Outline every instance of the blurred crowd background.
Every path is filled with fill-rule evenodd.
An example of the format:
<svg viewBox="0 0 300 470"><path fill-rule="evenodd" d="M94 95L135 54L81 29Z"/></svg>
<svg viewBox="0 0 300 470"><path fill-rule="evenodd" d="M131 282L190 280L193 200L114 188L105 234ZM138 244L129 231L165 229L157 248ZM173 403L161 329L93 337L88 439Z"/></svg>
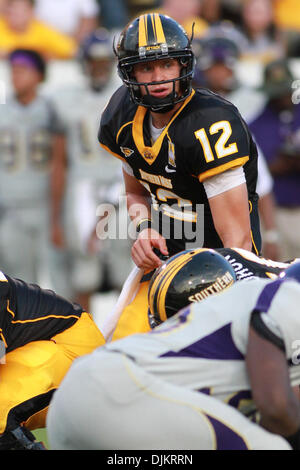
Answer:
<svg viewBox="0 0 300 470"><path fill-rule="evenodd" d="M101 112L114 91L121 83L116 71L116 64L112 46L114 40L127 23L140 14L153 11L167 14L182 24L188 34L194 36L193 47L197 60L193 86L209 88L235 104L250 127L259 149L259 178L257 190L259 194L264 256L276 260L287 260L300 256L300 113L298 104L300 97L300 0L26 0L0 0L0 268L9 275L50 287L70 299L79 301L89 311L95 295L107 292L119 292L132 266L130 255L131 240L126 238L127 215L123 192L120 162L109 155L98 145L97 134Z"/></svg>

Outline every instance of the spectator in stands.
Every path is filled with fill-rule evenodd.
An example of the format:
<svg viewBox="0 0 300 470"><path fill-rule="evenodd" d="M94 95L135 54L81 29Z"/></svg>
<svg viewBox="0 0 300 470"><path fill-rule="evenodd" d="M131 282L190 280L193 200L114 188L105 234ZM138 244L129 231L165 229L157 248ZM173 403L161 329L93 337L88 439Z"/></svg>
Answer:
<svg viewBox="0 0 300 470"><path fill-rule="evenodd" d="M221 6L221 16L223 20L227 20L231 21L234 25L239 27L241 24L241 14L242 0L220 0Z"/></svg>
<svg viewBox="0 0 300 470"><path fill-rule="evenodd" d="M3 13L5 4L6 2L6 0L0 0L0 15Z"/></svg>
<svg viewBox="0 0 300 470"><path fill-rule="evenodd" d="M282 32L284 39L286 43L287 51L288 56L293 56L300 57L300 4L299 0L273 0L274 10L274 14L275 22L277 26Z"/></svg>
<svg viewBox="0 0 300 470"><path fill-rule="evenodd" d="M258 93L239 83L235 69L240 53L238 45L234 40L227 37L218 36L218 34L230 34L234 36L234 30L224 29L215 27L213 36L206 39L202 40L199 49L195 51L197 59L196 70L194 80L194 86L204 86L208 88L212 91L219 94L234 104L239 110L243 118L247 121L258 112L261 108L264 102L260 93ZM262 223L262 236L263 246L262 253L264 257L275 260L279 259L279 249L275 215L276 208L274 203L273 188L273 180L261 150L258 145L258 171L257 192L259 196L259 210Z"/></svg>
<svg viewBox="0 0 300 470"><path fill-rule="evenodd" d="M155 11L164 15L168 15L182 25L185 30L189 36L191 36L194 23L194 37L202 37L207 29L208 28L208 24L201 16L202 0L162 0L160 7L155 9Z"/></svg>
<svg viewBox="0 0 300 470"><path fill-rule="evenodd" d="M130 17L133 18L137 17L145 11L150 9L155 10L160 7L161 4L163 0L128 0L126 1ZM108 3L111 0L107 0ZM99 0L100 2L103 0ZM120 0L123 1L125 0Z"/></svg>
<svg viewBox="0 0 300 470"><path fill-rule="evenodd" d="M222 0L202 0L202 18L206 20L208 24L213 24L218 22L222 20L223 18Z"/></svg>
<svg viewBox="0 0 300 470"><path fill-rule="evenodd" d="M76 42L71 38L53 29L36 19L34 12L34 0L6 0L4 7L4 12L0 18L0 55L5 58L10 52L16 48L26 48L34 50L42 54L46 57L52 59L65 59L72 58L75 54L77 49Z"/></svg>
<svg viewBox="0 0 300 470"><path fill-rule="evenodd" d="M129 4L132 2L121 0L96 0L100 7L100 22L102 26L109 30L122 30L126 25L129 21L130 17L130 11Z"/></svg>
<svg viewBox="0 0 300 470"><path fill-rule="evenodd" d="M283 261L300 256L300 240L299 236L300 226L300 107L292 102L292 90L293 76L286 60L278 60L272 62L265 67L263 89L268 99L266 105L249 126L258 144L262 148L274 180L274 193L277 206L276 216L278 229L281 242L280 248L281 252L280 256Z"/></svg>
<svg viewBox="0 0 300 470"><path fill-rule="evenodd" d="M99 20L99 7L96 0L35 0L35 16L41 21L64 34L71 36L79 43L93 31L97 28Z"/></svg>
<svg viewBox="0 0 300 470"><path fill-rule="evenodd" d="M241 13L242 19L242 27L247 39L246 47L242 51L242 58L255 60L259 60L266 63L281 57L285 54L285 50L282 39L279 32L276 28L274 21L274 14L272 0L243 0Z"/></svg>
<svg viewBox="0 0 300 470"><path fill-rule="evenodd" d="M300 34L300 4L298 0L273 0L274 10L274 15L276 24L282 29L293 31L298 31Z"/></svg>

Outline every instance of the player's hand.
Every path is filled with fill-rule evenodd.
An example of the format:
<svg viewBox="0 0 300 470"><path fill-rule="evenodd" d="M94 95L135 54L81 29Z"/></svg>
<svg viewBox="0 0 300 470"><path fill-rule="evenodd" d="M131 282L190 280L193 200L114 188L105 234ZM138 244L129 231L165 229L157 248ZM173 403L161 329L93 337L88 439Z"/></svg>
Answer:
<svg viewBox="0 0 300 470"><path fill-rule="evenodd" d="M154 229L143 229L140 233L132 248L132 257L135 264L140 268L144 270L151 270L155 269L160 266L162 262L158 256L153 252L153 248L158 249L163 255L168 256L168 251L165 238L161 235Z"/></svg>

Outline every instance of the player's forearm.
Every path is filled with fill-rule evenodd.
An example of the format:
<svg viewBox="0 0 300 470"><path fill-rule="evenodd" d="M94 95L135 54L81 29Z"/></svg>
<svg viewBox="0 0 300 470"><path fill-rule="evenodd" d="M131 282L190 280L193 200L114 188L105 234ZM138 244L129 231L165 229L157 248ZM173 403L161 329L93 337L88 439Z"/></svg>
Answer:
<svg viewBox="0 0 300 470"><path fill-rule="evenodd" d="M245 184L242 184L215 197L210 198L209 202L215 228L225 248L230 248L234 247L252 251L251 227L249 212L249 208L247 188Z"/></svg>
<svg viewBox="0 0 300 470"><path fill-rule="evenodd" d="M249 332L246 360L247 371L251 387L253 400L261 416L261 425L271 432L287 437L296 433L300 426L300 410L299 401L290 385L290 378L284 351L267 339L263 338L261 330L259 334L251 325Z"/></svg>
<svg viewBox="0 0 300 470"><path fill-rule="evenodd" d="M217 230L219 236L223 244L224 248L232 248L232 247L244 249L250 251L252 250L252 245L251 234L250 230L238 226L234 228L228 228L228 230Z"/></svg>
<svg viewBox="0 0 300 470"><path fill-rule="evenodd" d="M130 175L125 171L123 169L123 175L125 188L125 192L127 201L127 207L129 216L136 226L141 219L151 219L151 200L150 193L146 189L134 176Z"/></svg>
<svg viewBox="0 0 300 470"><path fill-rule="evenodd" d="M142 195L138 195L134 193L126 193L128 214L131 220L137 225L141 220L146 219L151 220L151 206L148 197Z"/></svg>
<svg viewBox="0 0 300 470"><path fill-rule="evenodd" d="M260 412L261 416L260 425L271 432L287 437L296 433L300 426L300 409L298 401L292 392L287 396L279 398L281 399L275 399L269 396L261 408Z"/></svg>

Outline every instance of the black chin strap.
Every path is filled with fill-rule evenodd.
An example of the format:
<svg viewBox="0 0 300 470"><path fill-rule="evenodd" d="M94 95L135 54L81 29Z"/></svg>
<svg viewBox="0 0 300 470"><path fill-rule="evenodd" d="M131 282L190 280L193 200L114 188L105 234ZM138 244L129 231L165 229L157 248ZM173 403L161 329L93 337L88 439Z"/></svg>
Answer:
<svg viewBox="0 0 300 470"><path fill-rule="evenodd" d="M164 98L162 98L162 99L154 97L149 94L144 96L142 100L142 106L143 104L149 107L151 111L162 114L170 111L174 108L175 104L174 105L173 100L177 96L172 93L171 93Z"/></svg>

